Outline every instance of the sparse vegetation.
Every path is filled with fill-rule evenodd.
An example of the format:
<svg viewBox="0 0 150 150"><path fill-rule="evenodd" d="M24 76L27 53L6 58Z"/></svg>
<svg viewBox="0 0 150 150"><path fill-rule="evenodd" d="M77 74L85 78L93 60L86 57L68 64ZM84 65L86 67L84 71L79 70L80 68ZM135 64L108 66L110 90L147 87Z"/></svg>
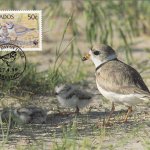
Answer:
<svg viewBox="0 0 150 150"><path fill-rule="evenodd" d="M96 89L94 74L94 70L91 64L82 64L81 57L91 45L97 42L108 44L114 47L122 58L129 64L131 64L138 69L149 87L150 85L149 65L150 51L149 39L150 31L150 3L148 0L140 1L134 0L130 1L118 0L99 1L88 0L84 1L76 0L69 1L57 0L46 1L33 0L26 2L22 0L18 1L8 0L4 1L0 0L1 8L6 9L43 9L43 52L26 52L28 62L26 65L26 69L22 76L16 80L8 81L0 80L1 91L2 95L0 98L1 102L1 107L17 107L17 105L22 105L33 104L42 107L49 112L47 124L41 125L20 125L11 126L10 120L6 124L0 119L1 130L0 131L0 149L6 149L12 147L17 150L51 149L54 150L89 150L93 149L97 150L106 149L110 150L123 149L137 149L131 146L140 146L146 149L150 149L150 144L149 140L150 136L150 116L149 109L138 106L138 112L130 117L129 123L125 124L121 123L123 113L118 113L112 120L112 126L108 127L103 126L103 123L107 117L107 111L110 105L107 101L100 96L95 98L97 103L92 105L91 109L84 109L81 116L74 117L73 115L61 117L57 115L57 101L54 96L54 89L57 84L66 83L72 83L79 84L89 90ZM59 111L65 111L61 107ZM13 102L16 98L18 101Z"/></svg>

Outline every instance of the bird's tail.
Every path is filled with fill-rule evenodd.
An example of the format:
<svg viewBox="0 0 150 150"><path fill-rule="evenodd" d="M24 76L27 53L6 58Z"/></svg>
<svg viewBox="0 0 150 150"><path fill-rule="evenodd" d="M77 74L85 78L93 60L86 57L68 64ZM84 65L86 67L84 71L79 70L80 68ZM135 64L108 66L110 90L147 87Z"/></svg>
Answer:
<svg viewBox="0 0 150 150"><path fill-rule="evenodd" d="M146 103L150 103L150 94L141 94L139 98L145 102Z"/></svg>
<svg viewBox="0 0 150 150"><path fill-rule="evenodd" d="M149 103L150 103L150 92L139 89L138 88L135 92L136 97L142 100L144 101L142 102Z"/></svg>

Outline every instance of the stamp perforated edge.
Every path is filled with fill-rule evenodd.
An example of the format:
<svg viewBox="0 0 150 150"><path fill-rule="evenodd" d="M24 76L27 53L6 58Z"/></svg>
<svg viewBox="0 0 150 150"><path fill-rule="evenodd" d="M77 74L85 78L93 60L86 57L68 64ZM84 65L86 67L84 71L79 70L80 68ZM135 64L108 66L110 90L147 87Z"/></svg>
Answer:
<svg viewBox="0 0 150 150"><path fill-rule="evenodd" d="M27 51L42 51L42 37L43 39L42 34L42 10L0 10L0 14L9 13L39 13L39 47L37 48L22 48L22 50Z"/></svg>

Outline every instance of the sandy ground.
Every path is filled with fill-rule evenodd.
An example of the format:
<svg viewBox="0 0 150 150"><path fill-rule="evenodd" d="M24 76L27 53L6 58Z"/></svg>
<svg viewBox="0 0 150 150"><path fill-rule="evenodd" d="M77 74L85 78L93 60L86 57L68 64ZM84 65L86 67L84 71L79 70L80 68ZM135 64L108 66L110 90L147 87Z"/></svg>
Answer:
<svg viewBox="0 0 150 150"><path fill-rule="evenodd" d="M30 145L31 147L35 146L37 150L38 149L49 149L57 140L57 143L61 143L63 138L63 130L70 129L73 124L76 123L76 140L79 144L84 138L88 138L92 141L91 145L94 149L98 148L97 145L101 145L100 149L109 149L111 148L117 150L124 150L128 149L139 150L145 150L144 140L149 140L150 134L149 136L150 130L150 107L142 106L135 107L133 113L129 118L128 123L123 123L123 119L125 115L126 111L125 107L121 105L117 105L116 110L112 118L111 117L110 125L104 127L103 125L105 121L108 117L111 105L109 101L104 99L101 95L96 95L93 99L92 103L87 107L82 110L80 115L76 116L75 114L65 115L61 115L58 111L58 106L60 107L59 110L61 112L68 112L68 111L72 112L75 110L70 110L61 108L57 101L55 97L47 96L34 96L32 101L28 103L37 106L44 109L47 113L47 118L46 123L42 124L33 124L19 125L12 128L10 130L8 142L4 145L5 149L9 149L14 150L20 147L25 148ZM89 78L89 81L88 85L82 87L85 88L92 91L98 92L94 82L94 78ZM19 102L15 102L15 100L9 99L9 101L13 101L17 107ZM68 135L68 139L74 138L70 135ZM69 131L65 133L69 133ZM2 140L2 134L1 137Z"/></svg>
<svg viewBox="0 0 150 150"><path fill-rule="evenodd" d="M98 147L105 150L109 149L122 150L143 150L147 149L147 143L149 142L150 134L150 107L146 106L141 106L134 108L133 114L130 117L128 123L122 123L123 118L126 112L126 108L124 106L120 105L117 106L114 115L111 120L111 126L105 127L102 126L105 119L107 119L111 105L112 104L101 96L96 96L90 106L82 110L80 115L76 117L72 115L61 116L58 112L57 106L59 105L55 97L49 95L45 95L41 96L35 95L28 103L43 108L47 113L47 120L45 124L29 124L20 126L10 129L9 138L7 143L3 145L3 149L7 149L14 150L22 146L29 150L28 146L35 146L34 148L38 150L45 149L43 150L50 149L54 142L61 143L63 138L63 129L69 128L68 126L75 122L77 127L77 134L76 139L79 143L84 138L89 138L91 141L92 149L96 149ZM43 22L43 51L39 52L26 52L28 62L36 63L39 72L47 70L53 64L54 60L54 56L56 47L60 41L65 21L59 18L56 23L52 30L48 28L48 24L46 22L46 18ZM145 61L146 63L143 65L149 66L150 51L143 51L143 49L150 48L149 37L142 36L136 39L132 47L134 51L133 52L133 56L135 60L137 60L138 64L134 64L133 66L141 71L139 65ZM94 70L94 66L91 61L84 64L88 72L89 70L89 77L86 79L87 83L86 89L89 90L94 91L98 93L95 82ZM87 51L89 44L85 41L85 36L80 36L78 40L77 45L83 54ZM10 98L8 98L0 102L8 106L12 106L16 107L21 106L22 102L18 100ZM119 48L117 38L115 43L114 48L117 49L119 58L125 61L125 56ZM150 79L146 77L148 76L150 72L149 70L141 73L147 85L150 87ZM63 45L64 46L68 43L71 38L68 29L67 34L64 40ZM60 111L68 111L63 108L59 108ZM79 20L78 19L78 23L84 26ZM2 141L2 134L0 134L0 137ZM84 89L86 88L82 85L81 85Z"/></svg>

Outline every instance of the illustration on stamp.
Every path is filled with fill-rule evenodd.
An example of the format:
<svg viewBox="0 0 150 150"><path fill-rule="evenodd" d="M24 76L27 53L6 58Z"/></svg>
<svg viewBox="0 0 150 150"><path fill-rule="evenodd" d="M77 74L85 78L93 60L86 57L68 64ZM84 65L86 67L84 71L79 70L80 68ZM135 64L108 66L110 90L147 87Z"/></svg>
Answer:
<svg viewBox="0 0 150 150"><path fill-rule="evenodd" d="M42 50L42 34L41 27L42 29L41 16L41 11L40 11L34 10L36 11L0 11L0 44L4 44L9 43L14 44L22 48L22 50L26 50L30 51L35 50Z"/></svg>

